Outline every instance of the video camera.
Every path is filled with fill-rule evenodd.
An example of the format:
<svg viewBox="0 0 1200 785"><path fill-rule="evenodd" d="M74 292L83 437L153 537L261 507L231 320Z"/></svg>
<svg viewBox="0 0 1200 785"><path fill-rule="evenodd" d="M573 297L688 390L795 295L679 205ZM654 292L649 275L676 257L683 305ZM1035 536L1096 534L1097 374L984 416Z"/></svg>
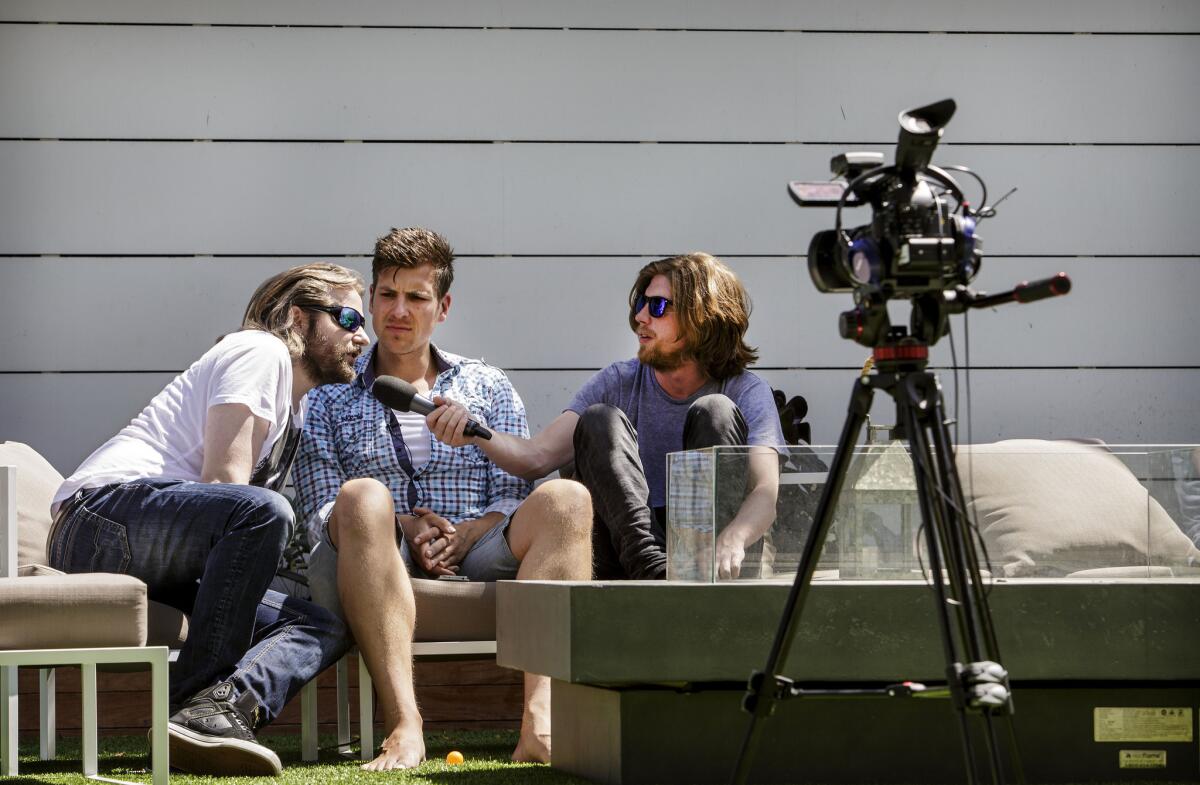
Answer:
<svg viewBox="0 0 1200 785"><path fill-rule="evenodd" d="M979 273L982 243L975 229L980 213L972 210L957 182L944 170L929 163L945 127L957 108L951 98L899 114L900 131L894 165L885 165L881 152L842 153L831 160L832 182L789 182L789 193L800 206L837 207L834 229L817 232L808 248L808 269L816 288L823 292L853 292L857 307L843 314L838 327L842 337L874 347L888 331L886 301L895 297L914 298L913 336L931 344L947 331L944 309L923 296L964 287ZM873 211L871 223L847 230L842 227L842 208L869 203ZM954 167L977 177L964 167Z"/></svg>

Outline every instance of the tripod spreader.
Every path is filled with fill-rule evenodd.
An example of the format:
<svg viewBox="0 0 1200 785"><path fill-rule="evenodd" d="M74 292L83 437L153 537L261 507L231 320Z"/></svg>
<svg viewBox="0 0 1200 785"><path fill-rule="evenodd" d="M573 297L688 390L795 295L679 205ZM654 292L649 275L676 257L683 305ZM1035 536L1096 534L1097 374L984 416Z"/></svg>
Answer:
<svg viewBox="0 0 1200 785"><path fill-rule="evenodd" d="M837 688L808 688L798 685L790 678L778 675L773 678L774 687L770 695L772 702L767 715L773 714L775 702L796 698L907 698L911 697L934 698L949 698L955 693L949 684L927 685L919 682L905 681L877 687ZM998 662L985 661L965 664L955 664L949 671L950 678L960 686L967 708L983 711L1006 710L1010 708L1007 672ZM758 706L765 682L766 674L755 670L750 679L747 694L743 697L742 708L752 715Z"/></svg>

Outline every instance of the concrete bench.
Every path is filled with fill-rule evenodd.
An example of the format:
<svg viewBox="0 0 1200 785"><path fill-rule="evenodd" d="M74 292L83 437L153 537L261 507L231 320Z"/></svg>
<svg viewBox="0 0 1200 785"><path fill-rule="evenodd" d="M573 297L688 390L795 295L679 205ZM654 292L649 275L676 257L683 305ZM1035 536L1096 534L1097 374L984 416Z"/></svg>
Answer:
<svg viewBox="0 0 1200 785"><path fill-rule="evenodd" d="M605 783L716 783L728 781L749 720L739 707L749 673L764 666L791 584L772 581L707 584L635 582L500 582L498 590L498 663L551 676L555 768ZM1192 780L1198 777L1194 709L1200 702L1200 578L1128 579L1012 579L995 583L990 598L1004 664L1014 683L1016 737L1030 782L1114 781L1133 777ZM956 717L948 701L909 699L847 700L803 699L780 704L765 726L753 782L960 782L965 780ZM919 581L816 581L783 675L804 683L892 683L906 680L945 682L945 666L931 591ZM1140 706L1175 712L1145 731L1160 740L1147 740L1132 732L1112 741L1100 731ZM1122 751L1162 753L1162 768L1133 771L1121 767Z"/></svg>

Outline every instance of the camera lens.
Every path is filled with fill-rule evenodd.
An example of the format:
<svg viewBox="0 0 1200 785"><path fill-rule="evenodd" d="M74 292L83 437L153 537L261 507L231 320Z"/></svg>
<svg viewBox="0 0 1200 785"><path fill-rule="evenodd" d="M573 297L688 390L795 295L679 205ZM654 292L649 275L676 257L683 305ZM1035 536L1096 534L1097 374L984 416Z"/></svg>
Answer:
<svg viewBox="0 0 1200 785"><path fill-rule="evenodd" d="M835 230L822 230L813 236L808 251L808 267L811 279L818 290L825 293L838 292L849 292L853 290L853 282L845 272L841 259L841 251Z"/></svg>

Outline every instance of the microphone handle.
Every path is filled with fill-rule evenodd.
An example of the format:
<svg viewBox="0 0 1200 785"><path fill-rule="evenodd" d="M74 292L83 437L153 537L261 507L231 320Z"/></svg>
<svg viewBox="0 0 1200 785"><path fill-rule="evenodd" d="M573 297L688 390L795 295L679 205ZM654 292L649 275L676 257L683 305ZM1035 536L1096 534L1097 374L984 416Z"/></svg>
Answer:
<svg viewBox="0 0 1200 785"><path fill-rule="evenodd" d="M414 412L424 415L432 413L437 407L431 400L419 395L414 395L409 404L409 409ZM489 441L492 437L492 433L489 429L470 418L463 433L468 436L474 436Z"/></svg>
<svg viewBox="0 0 1200 785"><path fill-rule="evenodd" d="M464 434L470 436L474 436L486 440L492 439L492 433L489 429L473 420L469 420L465 429Z"/></svg>

